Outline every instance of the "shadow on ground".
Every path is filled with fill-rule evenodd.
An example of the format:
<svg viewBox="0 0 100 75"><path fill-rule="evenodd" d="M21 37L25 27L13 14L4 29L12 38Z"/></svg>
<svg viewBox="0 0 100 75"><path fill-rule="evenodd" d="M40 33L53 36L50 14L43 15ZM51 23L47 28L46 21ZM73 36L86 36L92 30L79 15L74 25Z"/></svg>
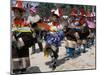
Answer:
<svg viewBox="0 0 100 75"><path fill-rule="evenodd" d="M60 66L60 65L65 63L66 59L65 61L65 58L61 58L63 59L58 59L57 62L56 66ZM53 62L49 61L44 64L49 65Z"/></svg>
<svg viewBox="0 0 100 75"><path fill-rule="evenodd" d="M40 67L35 66L33 67L31 67L25 70L26 69L22 70L18 70L12 71L15 73L12 75L24 74L28 74L37 73L41 73L40 69L38 68Z"/></svg>
<svg viewBox="0 0 100 75"><path fill-rule="evenodd" d="M41 72L39 68L40 67L35 66L33 67L31 67L27 69L25 73L40 73Z"/></svg>

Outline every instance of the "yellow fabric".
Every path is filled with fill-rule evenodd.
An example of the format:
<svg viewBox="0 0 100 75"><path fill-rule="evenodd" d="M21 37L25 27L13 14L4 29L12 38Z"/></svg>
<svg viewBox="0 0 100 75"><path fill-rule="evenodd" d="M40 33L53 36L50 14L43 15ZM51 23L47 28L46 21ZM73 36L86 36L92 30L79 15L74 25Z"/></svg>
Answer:
<svg viewBox="0 0 100 75"><path fill-rule="evenodd" d="M12 31L23 32L31 32L30 28L28 27L14 27L13 26Z"/></svg>
<svg viewBox="0 0 100 75"><path fill-rule="evenodd" d="M44 52L44 56L47 57L49 56L48 52L49 51L45 49Z"/></svg>

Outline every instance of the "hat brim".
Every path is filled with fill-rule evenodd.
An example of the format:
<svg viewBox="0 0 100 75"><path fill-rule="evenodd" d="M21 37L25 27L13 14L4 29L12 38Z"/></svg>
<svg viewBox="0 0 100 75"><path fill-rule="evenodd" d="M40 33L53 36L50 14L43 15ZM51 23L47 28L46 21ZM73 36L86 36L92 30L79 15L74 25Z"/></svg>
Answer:
<svg viewBox="0 0 100 75"><path fill-rule="evenodd" d="M92 18L92 16L85 16L88 18Z"/></svg>
<svg viewBox="0 0 100 75"><path fill-rule="evenodd" d="M86 17L86 15L80 15L78 16L85 17Z"/></svg>
<svg viewBox="0 0 100 75"><path fill-rule="evenodd" d="M13 12L14 10L18 10L22 12L25 12L25 9L24 8L12 7Z"/></svg>

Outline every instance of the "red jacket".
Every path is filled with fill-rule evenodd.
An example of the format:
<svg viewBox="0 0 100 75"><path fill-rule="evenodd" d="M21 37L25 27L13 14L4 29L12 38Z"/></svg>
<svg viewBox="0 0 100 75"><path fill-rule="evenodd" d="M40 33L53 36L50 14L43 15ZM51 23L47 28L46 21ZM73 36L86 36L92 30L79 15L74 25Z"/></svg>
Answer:
<svg viewBox="0 0 100 75"><path fill-rule="evenodd" d="M22 27L27 26L24 21L24 19L16 19L16 17L13 21L13 25L15 26Z"/></svg>

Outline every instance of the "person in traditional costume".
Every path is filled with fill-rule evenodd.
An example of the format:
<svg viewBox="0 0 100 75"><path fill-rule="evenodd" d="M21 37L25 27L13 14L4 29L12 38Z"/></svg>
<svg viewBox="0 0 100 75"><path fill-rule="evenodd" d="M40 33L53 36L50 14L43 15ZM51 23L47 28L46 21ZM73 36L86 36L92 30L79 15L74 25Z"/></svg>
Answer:
<svg viewBox="0 0 100 75"><path fill-rule="evenodd" d="M78 12L76 7L74 7L72 6L70 10L70 16L72 17L76 17Z"/></svg>
<svg viewBox="0 0 100 75"><path fill-rule="evenodd" d="M80 16L85 16L85 11L83 5L80 9Z"/></svg>
<svg viewBox="0 0 100 75"><path fill-rule="evenodd" d="M92 8L92 12L88 11L87 15L85 16L87 16L86 21L88 27L90 31L90 35L89 35L88 39L89 43L88 41L88 46L94 45L95 36L96 34L96 29L95 31L96 27L96 24L94 20L95 17L94 6ZM89 13L89 14L88 15L88 13Z"/></svg>
<svg viewBox="0 0 100 75"><path fill-rule="evenodd" d="M80 9L80 15L79 13L80 18L79 22L80 28L79 32L78 30L79 36L80 37L77 42L80 47L78 49L80 55L80 51L84 53L86 52L86 50L87 38L89 34L89 30L86 24L86 17L84 8L83 5Z"/></svg>
<svg viewBox="0 0 100 75"><path fill-rule="evenodd" d="M66 55L65 57L68 61L70 58L74 58L75 56L75 50L77 47L77 40L75 36L75 30L70 29L65 35L66 37L65 47L66 49Z"/></svg>
<svg viewBox="0 0 100 75"><path fill-rule="evenodd" d="M91 15L92 20L96 25L96 15L95 6L92 6L92 10Z"/></svg>
<svg viewBox="0 0 100 75"><path fill-rule="evenodd" d="M79 36L77 40L77 49L76 47L77 50L77 54L80 55L81 53L82 47L81 49L82 45L83 47L82 38L84 36L80 35L79 34L81 34L81 30L84 28L81 28L85 26L85 11L83 5L81 8L80 6L79 16L78 14L79 18L78 22L79 24L79 30L77 30L78 34L78 37ZM85 48L84 47L84 49L85 49Z"/></svg>
<svg viewBox="0 0 100 75"><path fill-rule="evenodd" d="M24 39L26 38L20 38L22 37L17 35L20 35L16 33L20 33L20 32L13 31L13 28L16 27L21 27L25 26L24 19L23 20L23 15L25 12L25 10L22 6L22 1L16 1L16 6L14 7L12 7L12 9L14 13L15 18L13 20L12 33L12 68L14 73L16 73L20 71L21 73L26 71L27 68L30 67L29 51L27 46L25 46L25 44L23 40ZM27 36L27 33L24 34Z"/></svg>
<svg viewBox="0 0 100 75"><path fill-rule="evenodd" d="M61 24L62 14L62 9L60 7L55 10L53 8L51 11L51 20L50 18L51 24L51 29L54 28L56 28L58 30L63 29L64 26Z"/></svg>
<svg viewBox="0 0 100 75"><path fill-rule="evenodd" d="M16 1L16 3L15 7L12 7L13 13L14 11L14 18L13 16L12 26L15 27L22 27L26 26L25 20L23 16L24 16L25 10L23 7L22 2L20 1Z"/></svg>
<svg viewBox="0 0 100 75"><path fill-rule="evenodd" d="M27 24L29 24L34 35L34 38L37 40L33 40L37 43L38 43L40 50L41 51L43 51L42 40L41 42L42 38L42 31L40 27L39 29L38 23L42 22L41 21L41 18L40 17L37 13L37 11L35 7L31 7L30 10L30 15L29 15L27 20ZM32 50L32 54L35 53L35 43L32 47L33 49Z"/></svg>
<svg viewBox="0 0 100 75"><path fill-rule="evenodd" d="M44 39L46 43L45 50L44 51L44 55L49 54L50 54L52 63L50 64L50 68L51 66L54 71L56 68L57 61L58 57L59 47L61 43L61 39L62 41L64 37L63 29L62 31L63 28L60 26L59 21L59 17L61 17L57 14L55 14L55 11L52 15L51 20L50 30L49 31L46 35Z"/></svg>
<svg viewBox="0 0 100 75"><path fill-rule="evenodd" d="M69 28L77 30L79 30L80 23L79 25L80 16L79 18L78 16L78 12L76 8L75 7L71 7L70 13L71 23L69 26Z"/></svg>

